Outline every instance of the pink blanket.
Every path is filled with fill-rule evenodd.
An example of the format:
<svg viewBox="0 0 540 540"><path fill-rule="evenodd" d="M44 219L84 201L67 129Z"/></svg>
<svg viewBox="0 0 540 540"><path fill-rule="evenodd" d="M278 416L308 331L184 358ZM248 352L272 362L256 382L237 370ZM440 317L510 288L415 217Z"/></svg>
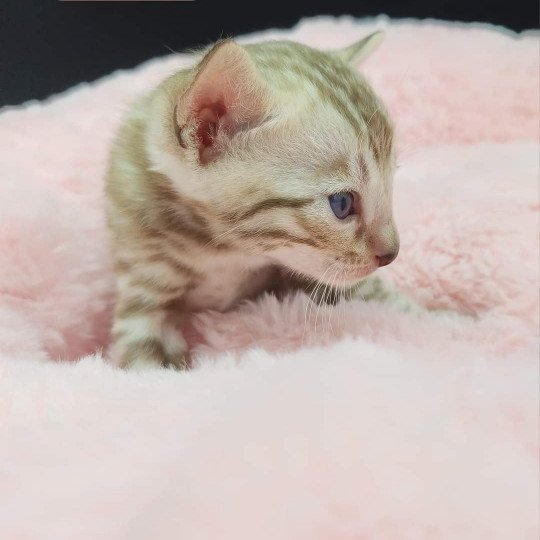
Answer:
<svg viewBox="0 0 540 540"><path fill-rule="evenodd" d="M494 27L415 22L362 21L323 18L304 21L291 31L270 31L248 39L287 37L320 47L337 47L351 42L377 26L388 26L387 39L363 69L385 99L399 126L400 166L395 183L396 216L403 242L400 257L387 271L396 286L427 306L459 311L463 316L401 314L389 306L352 302L312 310L303 294L279 302L269 296L227 314L205 313L193 320L197 368L190 372L123 373L105 364L99 352L107 349L113 292L104 227L102 186L108 146L124 108L136 96L191 59L187 56L167 56L41 102L0 113L0 539L293 539L536 539L538 535L538 219L539 131L538 34L516 35Z"/></svg>

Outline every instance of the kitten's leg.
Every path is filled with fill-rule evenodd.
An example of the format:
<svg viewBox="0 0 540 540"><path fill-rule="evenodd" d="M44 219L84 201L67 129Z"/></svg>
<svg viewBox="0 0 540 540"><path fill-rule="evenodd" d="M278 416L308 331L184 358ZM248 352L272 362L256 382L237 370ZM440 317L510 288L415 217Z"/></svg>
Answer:
<svg viewBox="0 0 540 540"><path fill-rule="evenodd" d="M350 298L360 298L366 301L372 301L389 303L397 307L401 312L431 313L449 318L456 318L467 317L467 315L456 311L446 309L430 308L421 305L403 293L394 289L391 283L377 275L372 275L365 279L350 291L346 296Z"/></svg>
<svg viewBox="0 0 540 540"><path fill-rule="evenodd" d="M168 322L169 313L166 307L157 306L151 310L147 310L124 315L117 315L113 328L114 352L116 362L121 368L138 369L153 368L163 366L171 366L181 369L187 368L189 364L186 344L180 331Z"/></svg>
<svg viewBox="0 0 540 540"><path fill-rule="evenodd" d="M163 366L173 366L180 369L188 367L189 362L186 343L174 320L181 316L181 298L185 290L185 285L158 287L150 282L142 285L140 279L120 275L118 281L118 298L113 329L113 346L116 363L123 368L142 369Z"/></svg>
<svg viewBox="0 0 540 540"><path fill-rule="evenodd" d="M283 272L269 290L281 298L294 290L303 290L313 302L320 304L324 303L334 305L342 299L349 299L358 298L367 301L389 302L394 304L404 311L425 310L413 300L394 289L390 283L376 275L371 275L356 285L350 288L343 289L321 285L317 280L288 275Z"/></svg>
<svg viewBox="0 0 540 540"><path fill-rule="evenodd" d="M391 283L377 275L372 275L365 279L355 286L349 289L330 288L321 286L314 280L292 278L281 274L279 282L270 290L281 297L294 290L303 290L313 302L318 303L335 304L342 299L352 299L357 298L366 301L370 301L390 303L403 312L430 312L451 317L460 317L465 316L457 312L443 309L429 309L419 304L411 298L395 289Z"/></svg>
<svg viewBox="0 0 540 540"><path fill-rule="evenodd" d="M404 312L413 311L425 311L425 308L421 306L412 299L400 292L394 289L392 285L378 275L371 275L350 290L345 296L351 298L359 298L366 301L372 301L390 303L394 305Z"/></svg>

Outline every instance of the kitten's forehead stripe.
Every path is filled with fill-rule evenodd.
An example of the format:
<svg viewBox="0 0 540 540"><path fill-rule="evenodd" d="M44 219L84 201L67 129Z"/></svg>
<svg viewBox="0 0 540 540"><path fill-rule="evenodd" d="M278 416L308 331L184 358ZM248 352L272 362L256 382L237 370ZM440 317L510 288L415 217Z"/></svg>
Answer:
<svg viewBox="0 0 540 540"><path fill-rule="evenodd" d="M360 154L358 157L358 164L360 172L361 178L366 182L368 182L370 177L369 172L369 168L364 157Z"/></svg>
<svg viewBox="0 0 540 540"><path fill-rule="evenodd" d="M348 157L344 155L342 155L334 158L320 168L319 174L323 179L335 177L347 177L351 174Z"/></svg>
<svg viewBox="0 0 540 540"><path fill-rule="evenodd" d="M319 98L330 104L347 122L356 133L360 139L366 139L377 162L381 165L391 156L393 131L389 118L381 103L364 79L347 65L330 54L291 42L277 42L270 44L265 44L264 49L259 49L263 54L257 60L260 66L265 67L275 76L276 72L281 74L287 80L302 79L310 82L316 91ZM257 52L257 45L247 47Z"/></svg>

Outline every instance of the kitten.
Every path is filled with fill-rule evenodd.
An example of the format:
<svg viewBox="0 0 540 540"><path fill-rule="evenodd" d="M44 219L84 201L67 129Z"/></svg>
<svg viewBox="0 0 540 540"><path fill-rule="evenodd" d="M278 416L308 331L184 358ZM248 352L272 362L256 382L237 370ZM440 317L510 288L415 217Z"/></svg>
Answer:
<svg viewBox="0 0 540 540"><path fill-rule="evenodd" d="M323 52L294 42L268 42L242 46L231 40L219 41L193 68L176 73L133 107L114 144L106 185L107 211L118 283L118 295L113 332L115 356L122 367L157 365L187 366L187 348L178 326L185 314L202 309L224 310L265 290L309 286L320 282L331 286L339 294L350 290L380 266L389 264L397 255L399 243L392 215L392 177L394 169L393 129L385 108L363 77L352 67L376 45L382 35L377 32L341 51Z"/></svg>

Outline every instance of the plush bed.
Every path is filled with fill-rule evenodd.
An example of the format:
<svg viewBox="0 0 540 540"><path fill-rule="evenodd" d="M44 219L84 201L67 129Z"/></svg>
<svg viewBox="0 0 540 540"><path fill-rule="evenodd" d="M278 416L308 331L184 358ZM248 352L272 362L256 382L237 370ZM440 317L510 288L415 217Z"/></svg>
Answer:
<svg viewBox="0 0 540 540"><path fill-rule="evenodd" d="M196 365L192 371L123 372L106 362L114 289L103 214L103 180L109 144L124 110L135 97L190 60L189 55L169 55L41 101L0 111L0 535L5 540L79 539L402 539L534 539L538 537L538 370L539 46L537 33L515 34L502 28L436 22L316 18L302 21L293 30L264 32L245 40L288 38L327 48L348 44L374 28L386 27L386 40L361 68L387 103L397 125L400 166L395 181L395 211L402 241L400 257L385 273L395 286L435 312L401 313L390 305L349 301L333 307L312 308L302 293L279 301L269 295L226 314L202 313L193 319L190 338Z"/></svg>

